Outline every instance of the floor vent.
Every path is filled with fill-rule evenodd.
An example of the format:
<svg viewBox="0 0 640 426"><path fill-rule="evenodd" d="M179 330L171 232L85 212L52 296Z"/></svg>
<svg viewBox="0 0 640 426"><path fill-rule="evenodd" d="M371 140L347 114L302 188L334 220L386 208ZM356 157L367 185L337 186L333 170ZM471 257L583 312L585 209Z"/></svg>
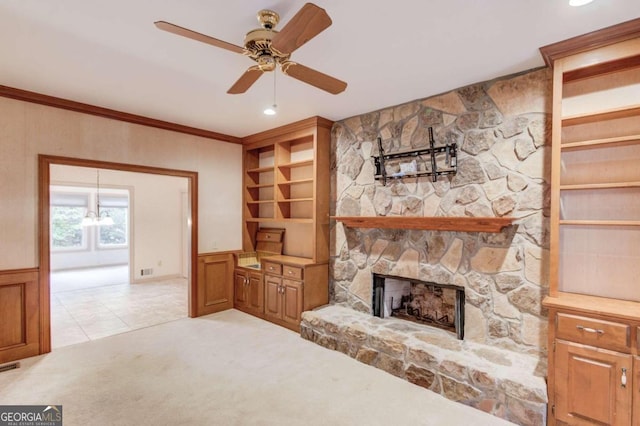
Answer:
<svg viewBox="0 0 640 426"><path fill-rule="evenodd" d="M152 275L153 273L153 268L145 268L140 270L140 274L141 276Z"/></svg>
<svg viewBox="0 0 640 426"><path fill-rule="evenodd" d="M0 366L0 373L7 371L16 369L20 367L20 363L18 362L15 362L7 364L1 365Z"/></svg>

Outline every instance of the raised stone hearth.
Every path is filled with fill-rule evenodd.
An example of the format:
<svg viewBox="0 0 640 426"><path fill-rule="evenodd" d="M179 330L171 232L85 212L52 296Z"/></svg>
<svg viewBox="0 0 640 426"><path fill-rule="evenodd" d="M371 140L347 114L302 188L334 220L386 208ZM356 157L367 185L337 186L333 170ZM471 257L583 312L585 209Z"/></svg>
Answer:
<svg viewBox="0 0 640 426"><path fill-rule="evenodd" d="M374 366L406 380L440 394L449 399L463 403L521 425L545 425L547 396L544 376L545 368L538 357L521 354L474 342L457 340L456 335L446 331L391 318L382 319L344 307L334 305L302 313L301 336L327 348L340 351L364 363Z"/></svg>

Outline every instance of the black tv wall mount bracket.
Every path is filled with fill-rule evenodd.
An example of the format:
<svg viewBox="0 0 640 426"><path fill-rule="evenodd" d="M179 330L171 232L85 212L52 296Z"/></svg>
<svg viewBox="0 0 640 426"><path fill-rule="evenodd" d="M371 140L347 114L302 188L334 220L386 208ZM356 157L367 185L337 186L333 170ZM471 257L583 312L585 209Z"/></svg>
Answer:
<svg viewBox="0 0 640 426"><path fill-rule="evenodd" d="M429 141L429 147L406 151L385 154L382 145L382 141L380 137L377 138L377 142L379 151L379 156L373 157L376 170L374 178L381 181L385 186L388 179L416 178L423 176L431 176L433 183L437 181L438 176L449 175L455 175L457 171L457 144L453 143L440 146L435 146L433 134L433 127L428 127ZM392 160L397 160L402 158L413 159L410 163L400 163L400 171L389 174L386 169L386 163ZM416 160L420 160L424 165L424 169L419 171ZM444 164L442 164L442 155L438 154L444 154Z"/></svg>

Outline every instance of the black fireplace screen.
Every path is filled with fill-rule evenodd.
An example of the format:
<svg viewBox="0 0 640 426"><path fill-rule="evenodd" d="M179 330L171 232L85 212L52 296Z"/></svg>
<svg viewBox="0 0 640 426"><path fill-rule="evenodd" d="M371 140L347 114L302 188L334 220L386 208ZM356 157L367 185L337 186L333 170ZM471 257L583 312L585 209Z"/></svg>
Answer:
<svg viewBox="0 0 640 426"><path fill-rule="evenodd" d="M464 336L464 307L465 299L463 287L447 284L441 284L388 275L383 275L373 273L373 315L382 318L391 316L444 329L456 333L458 339L462 340Z"/></svg>

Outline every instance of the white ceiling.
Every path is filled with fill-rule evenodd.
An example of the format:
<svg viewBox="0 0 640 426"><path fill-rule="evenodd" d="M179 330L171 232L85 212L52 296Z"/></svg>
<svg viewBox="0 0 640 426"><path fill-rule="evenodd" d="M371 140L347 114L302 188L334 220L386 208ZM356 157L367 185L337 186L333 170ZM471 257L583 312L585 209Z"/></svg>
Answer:
<svg viewBox="0 0 640 426"><path fill-rule="evenodd" d="M538 47L639 17L640 0L598 0L579 8L570 7L567 0L354 0L346 1L314 0L330 14L334 24L294 53L291 59L343 80L350 84L342 94L331 95L288 77L277 74L277 102L280 113L274 117L263 116L262 109L272 103L273 81L271 73L263 76L246 94L229 95L225 92L253 62L246 57L156 29L153 22L161 19L242 46L245 32L259 26L255 16L259 9L272 9L281 14L280 29L306 2L297 0L120 0L98 1L76 0L0 0L0 84L240 137L316 115L337 120L448 91L455 88L544 65Z"/></svg>

